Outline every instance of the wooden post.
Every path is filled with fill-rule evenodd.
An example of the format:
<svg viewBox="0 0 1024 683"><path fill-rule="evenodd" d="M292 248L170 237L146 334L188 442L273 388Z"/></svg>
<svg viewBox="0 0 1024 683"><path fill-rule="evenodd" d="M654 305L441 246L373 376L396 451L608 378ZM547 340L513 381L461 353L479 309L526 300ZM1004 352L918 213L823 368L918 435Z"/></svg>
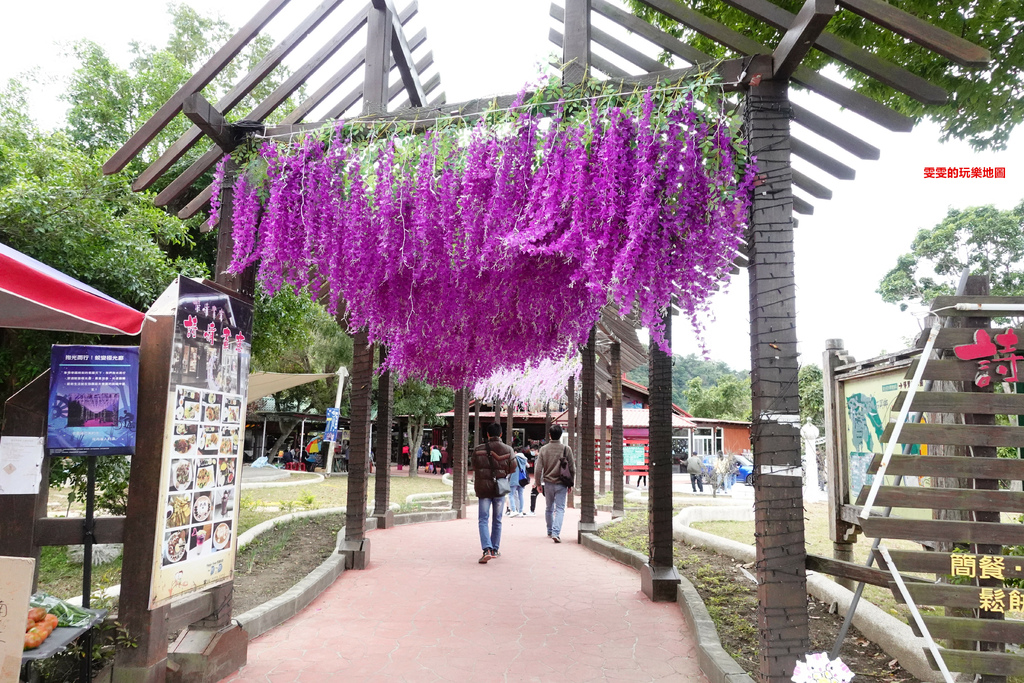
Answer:
<svg viewBox="0 0 1024 683"><path fill-rule="evenodd" d="M454 410L454 436L450 452L452 467L453 486L452 509L457 511L457 515L460 520L466 518L465 502L466 498L467 471L468 419L468 388L462 388L455 391ZM476 418L479 422L479 401L477 401Z"/></svg>
<svg viewBox="0 0 1024 683"><path fill-rule="evenodd" d="M648 505L649 561L641 569L641 588L652 601L675 601L678 586L681 580L673 560L672 509L672 358L651 340L649 354L650 399L649 422L649 498ZM666 338L671 339L672 310L670 306L663 314Z"/></svg>
<svg viewBox="0 0 1024 683"><path fill-rule="evenodd" d="M594 494L595 436L594 432L595 420L595 408L594 404L596 377L596 327L591 327L587 343L582 352L581 426L580 435L580 466L576 473L581 493L581 519L577 536L581 539L584 532L597 532Z"/></svg>
<svg viewBox="0 0 1024 683"><path fill-rule="evenodd" d="M838 393L835 369L849 360L841 339L828 339L823 357L823 386L825 413L826 484L829 504L829 532L833 545L833 558L849 562L854 562L854 547L858 527L844 520L841 514L842 506L850 503L848 480L849 474L849 464L844 455L845 432L842 427L843 399ZM851 591L855 589L855 582L850 578L836 577L836 582Z"/></svg>
<svg viewBox="0 0 1024 683"><path fill-rule="evenodd" d="M605 392L600 392L599 396L600 418L600 429L599 436L600 440L599 476L599 493L602 497L606 492L605 479L606 481L606 471L608 463L607 452L607 398Z"/></svg>
<svg viewBox="0 0 1024 683"><path fill-rule="evenodd" d="M125 552L123 556L118 618L137 646L117 650L112 680L118 683L162 683L166 679L168 648L166 624L167 604L149 611L149 603L158 520L158 507L153 503L166 493L160 477L160 465L169 388L173 331L175 318L173 314L146 321L142 329L140 350L136 453L130 475L124 541L125 548L139 550Z"/></svg>
<svg viewBox="0 0 1024 683"><path fill-rule="evenodd" d="M479 397L477 397L474 402L475 406L474 419L473 442L474 447L481 443L480 434L481 434L480 405L481 401Z"/></svg>
<svg viewBox="0 0 1024 683"><path fill-rule="evenodd" d="M591 16L591 0L566 0L564 18L563 59L565 66L562 77L563 83L580 83L588 75L590 62Z"/></svg>
<svg viewBox="0 0 1024 683"><path fill-rule="evenodd" d="M611 443L611 470L610 475L613 494L612 517L616 518L624 516L623 467L623 404L620 342L614 340L611 346L611 366L610 370L612 390L612 420Z"/></svg>
<svg viewBox="0 0 1024 683"><path fill-rule="evenodd" d="M549 434L552 423L551 408L550 401L548 401L545 406L545 413L544 434L542 438L546 441L550 438Z"/></svg>
<svg viewBox="0 0 1024 683"><path fill-rule="evenodd" d="M390 507L390 467L392 447L391 428L393 417L393 385L391 371L386 371L380 374L378 384L377 443L375 489L375 504L374 517L377 522L377 528L391 528L394 524L394 514ZM379 348L379 363L384 364L387 354L385 346L381 344Z"/></svg>
<svg viewBox="0 0 1024 683"><path fill-rule="evenodd" d="M506 435L507 443L510 447L513 446L513 433L514 411L515 403L514 401L510 401L507 407Z"/></svg>
<svg viewBox="0 0 1024 683"><path fill-rule="evenodd" d="M569 376L567 386L568 403L567 424L567 439L569 447L574 453L576 471L579 472L579 455L575 450L576 415L575 392L576 394L575 376ZM571 488L567 493L566 507L575 507L575 492Z"/></svg>
<svg viewBox="0 0 1024 683"><path fill-rule="evenodd" d="M367 328L362 328L353 335L353 365L351 399L351 429L345 536L345 540L341 549L346 555L346 568L364 569L370 561L370 542L365 537L367 494L367 463L369 456L371 393L373 366L373 347L368 341Z"/></svg>
<svg viewBox="0 0 1024 683"><path fill-rule="evenodd" d="M367 8L367 34L366 38L363 97L363 114L378 114L387 112L390 68L391 64L391 36L394 17L388 8L385 0L371 0L371 6Z"/></svg>
<svg viewBox="0 0 1024 683"><path fill-rule="evenodd" d="M751 154L757 157L757 169L762 184L755 189L751 209L749 256L751 343L752 439L755 474L755 523L761 680L765 683L790 680L797 662L810 648L806 602L805 550L799 427L798 369L795 326L795 292L793 262L792 181L789 122L792 112L788 98L788 80L769 81L751 87L746 95L743 114Z"/></svg>

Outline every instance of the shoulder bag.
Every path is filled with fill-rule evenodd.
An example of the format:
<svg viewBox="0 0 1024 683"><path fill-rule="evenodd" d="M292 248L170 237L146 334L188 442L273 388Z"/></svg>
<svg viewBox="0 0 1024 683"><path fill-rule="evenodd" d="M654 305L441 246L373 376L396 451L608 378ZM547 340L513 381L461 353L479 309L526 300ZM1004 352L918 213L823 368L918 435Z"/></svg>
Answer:
<svg viewBox="0 0 1024 683"><path fill-rule="evenodd" d="M560 459L560 470L559 483L560 483L568 488L574 487L574 477L566 455L567 448L563 445L563 453Z"/></svg>

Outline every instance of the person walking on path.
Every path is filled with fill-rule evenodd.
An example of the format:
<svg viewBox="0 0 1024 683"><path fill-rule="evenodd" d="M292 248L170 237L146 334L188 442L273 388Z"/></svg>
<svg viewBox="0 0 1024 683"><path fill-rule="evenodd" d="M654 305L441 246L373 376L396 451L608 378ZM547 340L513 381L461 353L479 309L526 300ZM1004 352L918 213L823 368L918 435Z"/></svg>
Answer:
<svg viewBox="0 0 1024 683"><path fill-rule="evenodd" d="M559 442L562 432L561 426L553 425L549 430L550 442L541 448L535 466L535 482L543 487L542 491L545 497L545 518L548 536L556 543L561 543L560 534L564 513L568 488L562 475L563 463L567 466L570 477L574 479L575 475L572 449Z"/></svg>
<svg viewBox="0 0 1024 683"><path fill-rule="evenodd" d="M513 517L525 516L524 503L523 486L519 481L529 479L526 472L528 464L526 453L528 453L528 449L524 447L521 452L514 456L514 460L516 464L516 468L510 477L510 484L509 505L511 510L508 516Z"/></svg>
<svg viewBox="0 0 1024 683"><path fill-rule="evenodd" d="M501 424L493 423L487 427L488 441L475 447L472 456L474 472L474 490L478 499L478 523L482 555L478 563L484 564L500 556L500 546L503 508L505 503L504 495L500 493L497 480L506 477L514 470L515 463L513 449L501 441Z"/></svg>
<svg viewBox="0 0 1024 683"><path fill-rule="evenodd" d="M432 444L430 452L430 464L431 472L435 474L439 474L441 463L441 452L437 446Z"/></svg>

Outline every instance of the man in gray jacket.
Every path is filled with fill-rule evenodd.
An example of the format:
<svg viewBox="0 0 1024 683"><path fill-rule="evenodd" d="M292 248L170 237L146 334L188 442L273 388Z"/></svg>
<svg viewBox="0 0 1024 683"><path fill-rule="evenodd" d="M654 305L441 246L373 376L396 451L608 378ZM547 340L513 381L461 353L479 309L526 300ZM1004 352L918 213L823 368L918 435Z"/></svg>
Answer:
<svg viewBox="0 0 1024 683"><path fill-rule="evenodd" d="M561 476L561 464L564 458L573 479L575 476L573 454L570 448L559 442L562 432L561 426L553 425L549 432L550 441L540 449L535 466L535 485L542 485L545 498L545 519L547 527L547 535L556 543L561 543L560 532L563 520L568 487L563 483Z"/></svg>

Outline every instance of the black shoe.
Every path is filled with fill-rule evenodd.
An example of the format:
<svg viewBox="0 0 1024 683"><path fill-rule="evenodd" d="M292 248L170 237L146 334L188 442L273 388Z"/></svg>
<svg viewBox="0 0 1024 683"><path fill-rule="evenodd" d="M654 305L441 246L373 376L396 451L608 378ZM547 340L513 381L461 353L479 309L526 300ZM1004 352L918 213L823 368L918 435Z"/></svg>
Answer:
<svg viewBox="0 0 1024 683"><path fill-rule="evenodd" d="M552 538L553 542L557 544L561 543L560 537L556 536L553 536Z"/></svg>
<svg viewBox="0 0 1024 683"><path fill-rule="evenodd" d="M495 549L491 549L490 551L492 559L495 559L501 556L501 552Z"/></svg>
<svg viewBox="0 0 1024 683"><path fill-rule="evenodd" d="M482 556L478 561L480 564L485 564L492 559L492 555L491 555L489 550L484 550Z"/></svg>

